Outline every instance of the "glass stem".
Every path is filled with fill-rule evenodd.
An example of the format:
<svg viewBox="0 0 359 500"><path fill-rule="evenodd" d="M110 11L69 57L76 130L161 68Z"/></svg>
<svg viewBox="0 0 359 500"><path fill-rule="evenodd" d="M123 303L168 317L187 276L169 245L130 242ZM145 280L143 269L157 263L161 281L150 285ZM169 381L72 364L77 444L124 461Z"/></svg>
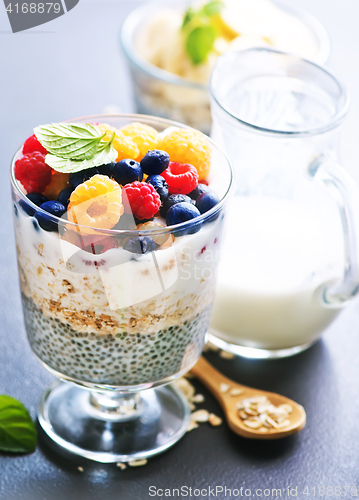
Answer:
<svg viewBox="0 0 359 500"><path fill-rule="evenodd" d="M142 408L140 393L121 393L114 391L113 392L107 391L90 391L90 403L95 410L100 413L106 418L112 417L115 419L129 419L138 416Z"/></svg>

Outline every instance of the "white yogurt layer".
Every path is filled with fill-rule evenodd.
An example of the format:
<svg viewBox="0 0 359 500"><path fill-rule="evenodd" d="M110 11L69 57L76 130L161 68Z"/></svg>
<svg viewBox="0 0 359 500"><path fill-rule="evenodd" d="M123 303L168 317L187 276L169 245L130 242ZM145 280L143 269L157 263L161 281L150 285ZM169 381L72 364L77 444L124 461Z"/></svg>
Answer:
<svg viewBox="0 0 359 500"><path fill-rule="evenodd" d="M19 208L15 226L21 287L24 294L35 302L48 317L56 318L71 325L73 329L82 332L96 332L100 334L115 334L130 328L130 332L150 333L166 328L193 317L207 307L213 301L215 269L217 265L220 237L221 217L214 221L203 225L202 229L195 234L174 238L173 243L166 248L142 255L133 254L121 248L111 249L100 255L93 255L60 238L58 233L36 230L33 224L34 219L26 214Z"/></svg>

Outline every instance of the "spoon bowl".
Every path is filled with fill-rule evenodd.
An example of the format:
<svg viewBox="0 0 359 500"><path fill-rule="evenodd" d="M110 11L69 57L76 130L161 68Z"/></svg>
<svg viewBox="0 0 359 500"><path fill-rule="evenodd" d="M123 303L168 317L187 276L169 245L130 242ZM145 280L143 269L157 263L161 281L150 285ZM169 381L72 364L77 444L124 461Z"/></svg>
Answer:
<svg viewBox="0 0 359 500"><path fill-rule="evenodd" d="M303 407L287 397L271 392L255 389L237 383L226 377L217 370L202 356L191 371L210 391L220 403L228 424L231 430L243 437L255 439L274 439L283 438L300 431L306 425L306 414Z"/></svg>

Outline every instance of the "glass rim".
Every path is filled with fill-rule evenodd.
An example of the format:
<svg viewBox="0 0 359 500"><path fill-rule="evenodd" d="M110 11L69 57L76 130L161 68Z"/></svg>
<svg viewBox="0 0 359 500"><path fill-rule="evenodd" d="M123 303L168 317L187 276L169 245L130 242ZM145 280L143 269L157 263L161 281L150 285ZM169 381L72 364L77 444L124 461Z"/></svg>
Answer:
<svg viewBox="0 0 359 500"><path fill-rule="evenodd" d="M221 154L227 165L229 170L229 181L225 192L220 200L216 205L206 212L195 218L176 225L166 226L162 228L150 229L112 229L96 228L92 226L87 226L71 222L51 214L42 209L27 198L20 188L14 174L14 166L22 147L18 148L11 161L10 170L10 178L12 187L19 198L36 212L41 214L46 218L66 227L79 228L83 228L86 234L118 236L126 237L135 235L140 236L152 236L175 233L192 225L196 225L207 221L220 212L227 202L233 183L233 178L234 174L232 165L226 154L207 136L203 134L213 149L214 148ZM175 121L150 115L132 114L118 114L98 114L79 117L63 121L64 123L73 122L77 122L82 123L86 120L95 120L99 118L122 118L137 121L143 121L155 124L155 123L170 126L174 126L191 130L196 130L191 127Z"/></svg>
<svg viewBox="0 0 359 500"><path fill-rule="evenodd" d="M250 48L245 50L228 52L222 55L218 58L215 66L212 72L209 85L209 92L212 99L219 107L223 111L230 117L234 119L237 123L255 132L267 135L280 136L289 136L293 137L304 136L312 136L321 134L329 131L335 128L340 124L347 114L350 101L348 93L345 86L338 80L336 76L327 69L318 64L307 59L274 49L265 47L260 47L256 48ZM339 99L343 101L340 107L325 125L317 127L293 131L277 130L259 126L241 119L237 116L229 111L219 100L214 89L214 79L224 60L240 56L244 56L251 52L254 53L265 52L275 54L287 59L291 59L313 67L318 71L330 78L338 88L339 92Z"/></svg>
<svg viewBox="0 0 359 500"><path fill-rule="evenodd" d="M149 13L153 12L153 7L162 5L165 7L172 4L165 0L157 0L154 4L150 5L145 4L141 5L132 11L126 18L122 26L120 36L120 40L122 48L129 61L142 71L152 77L158 80L175 85L205 91L209 91L209 83L201 83L189 80L154 65L141 56L135 48L133 41L133 31L141 20ZM323 25L313 16L304 10L291 7L279 1L274 0L275 5L288 14L300 20L315 36L318 42L318 53L316 60L316 64L323 64L328 60L331 49L331 45L329 36Z"/></svg>

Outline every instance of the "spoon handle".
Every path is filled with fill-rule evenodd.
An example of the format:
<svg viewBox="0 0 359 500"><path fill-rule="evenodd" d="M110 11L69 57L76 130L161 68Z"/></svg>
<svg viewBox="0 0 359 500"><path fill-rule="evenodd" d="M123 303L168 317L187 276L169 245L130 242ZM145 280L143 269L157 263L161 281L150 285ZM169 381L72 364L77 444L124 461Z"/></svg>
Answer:
<svg viewBox="0 0 359 500"><path fill-rule="evenodd" d="M191 369L191 373L192 373L213 393L221 400L223 399L223 394L220 389L222 383L231 386L235 383L217 370L202 356L201 356L195 366ZM236 387L240 387L247 388L240 384L236 383Z"/></svg>

